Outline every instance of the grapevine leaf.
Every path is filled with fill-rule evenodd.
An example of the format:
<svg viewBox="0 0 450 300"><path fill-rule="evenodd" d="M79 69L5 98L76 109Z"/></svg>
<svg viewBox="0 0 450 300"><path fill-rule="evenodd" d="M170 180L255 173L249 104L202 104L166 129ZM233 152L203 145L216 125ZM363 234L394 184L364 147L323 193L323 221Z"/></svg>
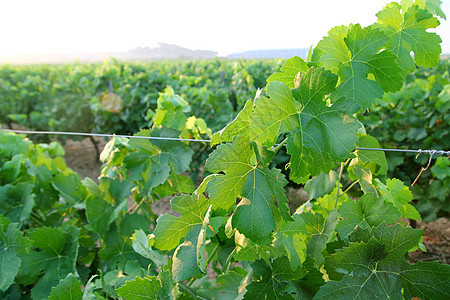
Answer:
<svg viewBox="0 0 450 300"><path fill-rule="evenodd" d="M162 250L170 250L178 246L181 238L185 237L187 233L203 223L204 215L208 208L208 201L203 194L198 195L194 193L191 195L183 195L174 197L171 201L171 205L172 209L181 213L181 216L178 218L168 214L161 215L157 221L157 225L154 232L155 236L155 247Z"/></svg>
<svg viewBox="0 0 450 300"><path fill-rule="evenodd" d="M358 180L362 190L365 194L372 193L376 195L378 195L377 191L373 185L373 176L372 171L363 167L359 164L353 165L351 164L348 169L350 179L354 180Z"/></svg>
<svg viewBox="0 0 450 300"><path fill-rule="evenodd" d="M16 154L8 161L1 166L0 167L0 183L1 185L5 185L9 183L13 183L18 177L20 173L23 159L25 157L21 154Z"/></svg>
<svg viewBox="0 0 450 300"><path fill-rule="evenodd" d="M268 237L276 228L275 221L272 211L271 206L273 195L270 185L266 184L266 177L262 170L258 169L254 169L246 176L246 180L242 188L242 198L232 216L232 223L233 227L239 230L242 234L256 242Z"/></svg>
<svg viewBox="0 0 450 300"><path fill-rule="evenodd" d="M97 292L93 292L96 287L93 281L97 276L98 275L94 275L90 277L84 288L82 299L83 300L103 300L104 298L100 296Z"/></svg>
<svg viewBox="0 0 450 300"><path fill-rule="evenodd" d="M442 1L440 0L416 0L414 4L417 5L419 5L420 8L425 9L426 9L435 15L436 15L444 19L446 19L446 15L445 14L442 10L441 7Z"/></svg>
<svg viewBox="0 0 450 300"><path fill-rule="evenodd" d="M128 281L122 286L117 289L116 290L118 296L124 299L134 299L138 300L143 299L141 300L148 299L158 299L159 293L161 289L161 286L159 281L156 277L152 276L148 276L143 278L136 277L134 280Z"/></svg>
<svg viewBox="0 0 450 300"><path fill-rule="evenodd" d="M153 117L153 121L156 126L164 125L165 127L177 129L181 130L184 126L187 120L185 113L190 111L189 103L182 98L178 95L176 95L172 87L167 87L164 91L164 93L159 93L159 97L157 101L157 108Z"/></svg>
<svg viewBox="0 0 450 300"><path fill-rule="evenodd" d="M242 286L242 282L247 275L248 272L244 269L239 267L236 267L230 270L223 274L219 275L215 281L215 285L206 292L210 295L215 299L233 300L238 298L239 291Z"/></svg>
<svg viewBox="0 0 450 300"><path fill-rule="evenodd" d="M336 186L337 178L337 173L332 170L327 174L322 172L318 175L309 180L305 185L305 190L308 194L309 200L316 199L322 197L326 194L328 194L332 192Z"/></svg>
<svg viewBox="0 0 450 300"><path fill-rule="evenodd" d="M83 201L86 196L84 192L83 188L80 183L81 180L79 175L76 173L71 171L65 170L55 176L52 183L53 187L57 190L62 198L69 203L73 205Z"/></svg>
<svg viewBox="0 0 450 300"><path fill-rule="evenodd" d="M305 75L301 75L300 86L292 92L284 84L277 82L270 83L267 88L267 92L270 98L264 97L257 99L255 110L250 117L252 121L250 128L250 138L267 146L273 145L280 134L288 132L287 151L291 156L290 166L291 170L291 179L297 182L303 181L305 177L311 174L314 176L334 168L336 163L350 157L350 152L356 141L356 129L360 126L352 119L343 117L342 112L326 105L323 97L334 90L337 80L337 76L323 69L312 68ZM274 109L280 113L273 114Z"/></svg>
<svg viewBox="0 0 450 300"><path fill-rule="evenodd" d="M49 296L52 287L57 286L60 280L65 278L67 274L77 272L75 267L78 253L78 239L79 229L66 223L62 227L54 228L43 227L33 231L29 234L29 238L32 242L33 246L37 250L30 250L29 254L23 257L21 269L20 281L27 285L36 282L31 291L32 297L36 299L43 299ZM37 277L42 273L43 274L38 280Z"/></svg>
<svg viewBox="0 0 450 300"><path fill-rule="evenodd" d="M400 67L396 61L396 57L391 51L385 50L378 53L369 60L367 64L370 68L370 72L374 74L376 81L379 82L385 92L394 92L400 90L403 85L403 78Z"/></svg>
<svg viewBox="0 0 450 300"><path fill-rule="evenodd" d="M338 222L337 215L338 217L338 212L336 210L332 210L329 214L326 219L320 214L314 214L310 212L302 213L301 216L304 220L306 224L307 236L306 242L307 248L307 255L309 255L313 258L315 262L315 266L318 268L323 264L324 260L322 252L326 247L326 245L330 240L334 239L334 234L336 226Z"/></svg>
<svg viewBox="0 0 450 300"><path fill-rule="evenodd" d="M211 140L211 146L224 142L231 142L234 136L242 135L247 137L249 132L250 121L249 117L253 110L254 104L253 100L249 99L245 104L243 108L239 113L234 120L227 125L221 130L212 135Z"/></svg>
<svg viewBox="0 0 450 300"><path fill-rule="evenodd" d="M354 25L336 27L330 30L328 36L321 40L314 51L313 61L340 76L340 84L332 94L332 99L334 103L338 103L343 98L358 105L363 110L370 107L375 100L383 95L383 91L395 91L401 88L403 81L403 77L400 68L396 62L396 56L389 51L378 52L386 43L389 37L383 32L377 29L372 26L363 28L358 24ZM338 106L351 114L358 110L358 106L348 105L342 106ZM368 79L369 73L373 73L375 80Z"/></svg>
<svg viewBox="0 0 450 300"><path fill-rule="evenodd" d="M374 174L387 175L388 166L386 158L384 151L362 150L355 150L356 158L352 159L351 166L357 163L361 163L363 167L368 168ZM359 148L381 148L377 140L369 135L359 135L359 139L356 146ZM377 167L373 166L374 163Z"/></svg>
<svg viewBox="0 0 450 300"><path fill-rule="evenodd" d="M386 60L385 55L381 56L376 56L378 50L382 48L388 39L387 35L380 31L371 27L362 28L358 23L350 27L347 36L344 40L351 53L351 59L347 62L343 60L339 73L341 82L334 93L332 98L337 99L343 97L357 103L362 110L370 108L377 98L381 98L383 94L383 90L379 82L367 79L369 71L376 70L379 77L382 71L389 71L385 68ZM384 75L392 79L398 80L394 85L399 88L402 86L402 76L399 75L400 69L395 66L395 61L391 61L393 70L398 73Z"/></svg>
<svg viewBox="0 0 450 300"><path fill-rule="evenodd" d="M153 188L160 185L166 181L169 177L171 170L173 170L178 174L183 172L189 170L189 165L191 161L193 152L186 144L176 142L169 140L160 140L132 139L129 143L134 150L124 158L124 164L127 171L130 175L130 180L139 183L140 191L146 195L150 195ZM160 129L156 128L151 131L147 130L142 130L135 136L140 136L178 138L179 131L167 128Z"/></svg>
<svg viewBox="0 0 450 300"><path fill-rule="evenodd" d="M359 201L356 201L349 199L342 204L338 209L338 211L344 219L339 222L336 229L342 239L346 239L356 228L366 229L370 227L377 226L384 222L388 224L394 224L399 219L400 214L396 208L395 209L391 203L385 201L381 198L377 198L372 194L364 194Z"/></svg>
<svg viewBox="0 0 450 300"><path fill-rule="evenodd" d="M309 256L308 256L303 264L304 270L308 272L303 278L295 282L295 291L296 299L312 299L319 289L325 282L323 278L323 275L319 269L315 268L314 264L314 260Z"/></svg>
<svg viewBox="0 0 450 300"><path fill-rule="evenodd" d="M28 219L35 204L35 195L33 192L34 185L30 183L19 183L15 185L8 184L0 187L0 214L4 215L4 216L9 218L13 223L23 224L21 223Z"/></svg>
<svg viewBox="0 0 450 300"><path fill-rule="evenodd" d="M161 284L162 289L160 290L160 294L159 299L166 300L173 300L175 299L174 294L174 283L173 278L171 272L171 268L170 263L164 267L162 272L161 270L158 276Z"/></svg>
<svg viewBox="0 0 450 300"><path fill-rule="evenodd" d="M308 69L308 65L301 57L294 56L286 61L284 65L280 68L281 72L274 73L267 78L268 83L275 81L281 82L285 84L288 88L292 89L297 88L299 83L298 78L299 72L307 73Z"/></svg>
<svg viewBox="0 0 450 300"><path fill-rule="evenodd" d="M440 58L441 49L440 44L442 42L439 36L435 33L427 32L426 29L438 27L439 21L430 12L415 5L404 7L394 4L388 4L384 9L377 14L378 20L377 27L382 29L390 37L385 47L397 56L397 62L405 74L411 72L415 69L415 65L426 67L436 66ZM414 52L414 61L411 55L411 51Z"/></svg>
<svg viewBox="0 0 450 300"><path fill-rule="evenodd" d="M206 187L206 191L210 195L212 204L214 210L221 214L227 214L235 204L244 184L246 176L255 166L250 162L254 159L254 155L249 143L245 141L242 137L236 137L233 143L229 143L218 146L216 150L212 153L206 162L205 167L208 170L215 173L224 171L226 175L217 175L211 178Z"/></svg>
<svg viewBox="0 0 450 300"><path fill-rule="evenodd" d="M200 231L202 226L198 225L191 228L187 233L184 242L179 245L176 249L174 253L172 270L173 278L175 282L179 282L189 278L193 278L202 275L202 272L197 262L197 249Z"/></svg>
<svg viewBox="0 0 450 300"><path fill-rule="evenodd" d="M314 50L312 58L313 62L320 63L328 70L337 75L343 63L348 62L351 58L351 54L344 40L347 36L349 29L347 26L337 26L328 31L328 36L323 38L318 44Z"/></svg>
<svg viewBox="0 0 450 300"><path fill-rule="evenodd" d="M152 249L149 243L149 238L142 229L140 229L135 231L135 232L131 238L132 242L132 246L135 251L141 255L153 261L157 266L161 267L167 264L167 257Z"/></svg>
<svg viewBox="0 0 450 300"><path fill-rule="evenodd" d="M117 227L116 222L112 223L109 231L102 237L103 241L102 249L98 253L100 258L109 269L115 269L118 267L122 269L126 267L127 263L133 261L137 261L144 265L149 265L150 261L146 258L140 255L132 248L132 244L129 238L135 231L144 228L150 228L150 221L145 216L136 214L127 214L121 218Z"/></svg>
<svg viewBox="0 0 450 300"><path fill-rule="evenodd" d="M205 249L205 245L207 233L208 226L210 226L211 205L210 205L205 215L205 217L203 221L202 226L198 235L198 239L196 247L196 263L202 273L206 273L206 266Z"/></svg>
<svg viewBox="0 0 450 300"><path fill-rule="evenodd" d="M10 286L13 283L21 263L21 259L18 257L13 249L4 248L2 249L0 251L0 291L5 292Z"/></svg>
<svg viewBox="0 0 450 300"><path fill-rule="evenodd" d="M232 217L232 225L242 233L255 240L267 238L275 227L275 218L273 210L273 198L277 199L283 218L289 220L290 216L283 188L287 183L282 173L276 169L268 169L265 163L262 169L257 167L256 156L245 137L239 136L234 138L234 142L221 145L212 153L204 167L213 172L225 172L225 174L214 175L210 180L206 188L211 198L212 209L220 214L228 214L234 206L238 197L243 197Z"/></svg>
<svg viewBox="0 0 450 300"><path fill-rule="evenodd" d="M380 180L376 179L377 186L381 192L382 196L385 201L390 202L397 208L400 213L402 218L408 218L412 219L421 220L421 217L416 208L409 203L413 198L411 191L403 183L403 182L395 178L386 180L388 181L384 185Z"/></svg>
<svg viewBox="0 0 450 300"><path fill-rule="evenodd" d="M102 235L103 235L108 231L111 224L113 222L118 218L120 212L126 208L127 202L126 197L130 192L134 184L128 181L119 181L119 179L113 179L106 177L101 177L99 187L104 192L101 197L91 194L86 200L86 216L92 230Z"/></svg>
<svg viewBox="0 0 450 300"><path fill-rule="evenodd" d="M80 280L75 277L71 272L63 279L59 283L56 287L53 287L50 295L48 299L51 300L81 300L83 295L81 288L81 284Z"/></svg>
<svg viewBox="0 0 450 300"><path fill-rule="evenodd" d="M254 112L250 116L251 123L250 126L250 139L267 146L271 146L274 145L279 135L283 133L293 131L300 126L300 121L294 99L291 90L285 85L279 82L273 82L268 84L267 88L267 93L269 97L262 96L256 100ZM276 115L272 112L277 111Z"/></svg>
<svg viewBox="0 0 450 300"><path fill-rule="evenodd" d="M416 297L423 299L444 299L449 297L448 288L450 273L450 265L441 265L436 262L420 262L414 265L409 264L404 257L407 251L419 243L421 236L421 231L399 225L391 226L382 223L371 231L367 231L359 236L363 239L353 240L348 247L327 258L325 266L331 280L321 287L315 298L320 299L366 299L370 298L379 299L391 298L398 299L409 299Z"/></svg>
<svg viewBox="0 0 450 300"><path fill-rule="evenodd" d="M197 225L187 232L185 241L177 247L174 253L172 269L173 279L177 282L182 281L189 278L193 278L201 275L206 272L205 246L206 236L206 230L209 224L209 217L212 209L209 206L202 224Z"/></svg>
<svg viewBox="0 0 450 300"><path fill-rule="evenodd" d="M53 178L56 173L56 170L63 170L65 167L64 163L60 157L59 159L62 164L57 164L57 159L52 159L48 157L43 153L40 153L35 156L25 159L24 163L27 169L27 173L34 178L35 186L33 193L36 195L34 199L36 206L42 210L51 208L58 199L59 197L58 192L53 188L52 184Z"/></svg>
<svg viewBox="0 0 450 300"><path fill-rule="evenodd" d="M0 226L0 291L6 291L13 282L16 276L22 261L20 257L28 253L28 249L30 245L29 240L23 237L23 233L19 231L19 227L17 223L11 223L8 218L0 216L1 221Z"/></svg>
<svg viewBox="0 0 450 300"><path fill-rule="evenodd" d="M306 225L303 218L298 214L294 214L293 219L295 221L289 221L283 224L282 228L276 235L276 239L273 245L277 248L282 248L286 254L289 260L291 269L295 270L302 265L306 258L306 245L304 241L306 238Z"/></svg>
<svg viewBox="0 0 450 300"><path fill-rule="evenodd" d="M236 253L232 256L237 260L253 261L258 258L259 258L260 249L261 249L259 245L255 243L244 235L239 232L240 231L235 230L235 234L234 239L236 247Z"/></svg>
<svg viewBox="0 0 450 300"><path fill-rule="evenodd" d="M252 263L252 269L257 280L252 282L246 286L247 291L244 296L244 299L294 299L294 297L289 294L289 281L301 279L306 275L306 271L302 268L298 268L295 272L291 270L289 261L287 257L283 256L277 258L270 264L263 260L258 260Z"/></svg>

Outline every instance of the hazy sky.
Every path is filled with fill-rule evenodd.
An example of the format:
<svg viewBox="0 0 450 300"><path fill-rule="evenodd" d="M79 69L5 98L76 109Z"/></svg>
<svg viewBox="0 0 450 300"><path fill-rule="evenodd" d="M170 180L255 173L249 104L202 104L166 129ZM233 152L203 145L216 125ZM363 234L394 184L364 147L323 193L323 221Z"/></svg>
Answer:
<svg viewBox="0 0 450 300"><path fill-rule="evenodd" d="M126 1L82 0L41 0L37 1L9 0L0 0L0 56L15 54L70 53L84 53L126 51L137 47L154 46L159 42L170 43L193 49L215 50L221 55L235 52L256 49L295 48L304 48L316 43L334 26L360 22L364 27L376 21L376 13L389 1L383 0L257 0L229 0L225 1L203 0L186 0L182 1L170 0L151 1L131 0ZM450 53L450 21L440 20L441 24L437 31L443 40L442 46L445 53ZM450 0L443 0L443 10L450 19Z"/></svg>

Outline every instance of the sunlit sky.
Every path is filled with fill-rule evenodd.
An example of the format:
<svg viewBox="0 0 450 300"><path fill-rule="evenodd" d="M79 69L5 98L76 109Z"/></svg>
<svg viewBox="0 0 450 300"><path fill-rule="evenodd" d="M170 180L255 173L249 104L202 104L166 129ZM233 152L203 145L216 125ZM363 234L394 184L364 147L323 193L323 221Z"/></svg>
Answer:
<svg viewBox="0 0 450 300"><path fill-rule="evenodd" d="M160 43L169 43L192 49L212 50L224 55L235 52L257 49L306 48L318 42L333 26L357 23L368 25L376 21L376 13L389 1L383 0L257 0L229 0L225 1L203 0L164 0L154 1L130 0L126 1L82 0L41 0L37 1L9 0L0 0L0 56L31 54L119 52L130 50L137 47L153 47ZM450 53L450 22L440 19L441 25L436 31L443 40L442 47L444 53ZM450 19L450 0L443 0L443 10Z"/></svg>

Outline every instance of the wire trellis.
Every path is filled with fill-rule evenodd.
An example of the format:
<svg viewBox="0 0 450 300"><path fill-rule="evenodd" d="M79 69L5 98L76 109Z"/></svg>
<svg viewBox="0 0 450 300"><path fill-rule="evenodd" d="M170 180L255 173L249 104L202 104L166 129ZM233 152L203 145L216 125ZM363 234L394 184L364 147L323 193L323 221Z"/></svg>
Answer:
<svg viewBox="0 0 450 300"><path fill-rule="evenodd" d="M128 135L109 134L93 133L67 132L47 131L18 130L9 129L0 129L2 131L7 132L11 132L21 134L32 134L55 135L70 135L75 136L98 137L111 137L134 138L138 139L161 140L183 141L196 142L200 142L209 143L212 141L208 139L189 139L183 138L161 137L138 136ZM374 148L356 147L355 150L368 150L390 152L398 152L417 153L418 155L422 154L426 154L430 156L430 160L434 155L443 155L450 156L450 151L442 150L438 150L406 149L384 148Z"/></svg>

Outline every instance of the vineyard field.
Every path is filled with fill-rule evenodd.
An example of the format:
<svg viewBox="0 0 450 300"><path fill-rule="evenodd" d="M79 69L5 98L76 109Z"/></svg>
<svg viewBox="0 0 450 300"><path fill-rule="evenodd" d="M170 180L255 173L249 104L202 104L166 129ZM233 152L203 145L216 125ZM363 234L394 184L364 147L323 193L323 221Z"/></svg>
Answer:
<svg viewBox="0 0 450 300"><path fill-rule="evenodd" d="M286 60L219 60L128 63L112 60L99 64L20 66L0 65L0 299L253 299L450 299L450 267L448 263L450 160L447 155L426 150L449 150L450 60L441 58L441 38L432 31L445 16L438 0L415 0L389 4L379 10L375 24L364 27L357 23L334 27L310 51L306 60L296 56ZM411 154L378 149L422 149ZM70 135L64 132L111 135L107 137ZM24 129L47 132L23 134L10 129Z"/></svg>

